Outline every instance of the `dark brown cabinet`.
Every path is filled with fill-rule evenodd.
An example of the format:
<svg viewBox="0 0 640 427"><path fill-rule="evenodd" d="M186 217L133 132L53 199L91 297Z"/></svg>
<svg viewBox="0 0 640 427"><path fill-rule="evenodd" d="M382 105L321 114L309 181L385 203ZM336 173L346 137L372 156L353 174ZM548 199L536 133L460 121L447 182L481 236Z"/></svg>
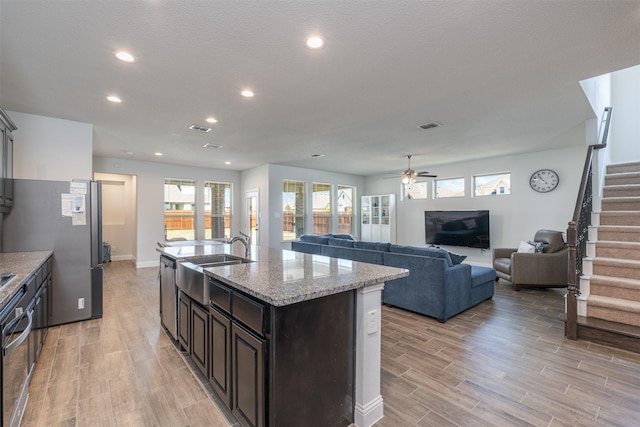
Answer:
<svg viewBox="0 0 640 427"><path fill-rule="evenodd" d="M200 370L202 374L208 377L209 355L208 335L209 315L207 310L202 307L196 302L192 300L191 305L190 317L191 323L191 335L190 339L191 343L190 354L194 363Z"/></svg>
<svg viewBox="0 0 640 427"><path fill-rule="evenodd" d="M191 334L189 318L190 320L190 303L191 299L185 294L183 292L179 292L178 305L178 340L182 349L189 352L190 346L190 338Z"/></svg>
<svg viewBox="0 0 640 427"><path fill-rule="evenodd" d="M265 340L248 331L235 320L232 324L231 374L232 378L231 386L233 391L232 411L242 424L251 427L265 426L265 413L264 409L265 401L265 379L264 368Z"/></svg>
<svg viewBox="0 0 640 427"><path fill-rule="evenodd" d="M230 409L231 406L231 321L229 316L221 312L216 308L212 307L209 309L210 317L210 369L209 382L219 396Z"/></svg>
<svg viewBox="0 0 640 427"><path fill-rule="evenodd" d="M180 291L178 299L178 340L180 347L190 355L193 362L206 378L209 374L209 315L208 310L192 299L184 292Z"/></svg>

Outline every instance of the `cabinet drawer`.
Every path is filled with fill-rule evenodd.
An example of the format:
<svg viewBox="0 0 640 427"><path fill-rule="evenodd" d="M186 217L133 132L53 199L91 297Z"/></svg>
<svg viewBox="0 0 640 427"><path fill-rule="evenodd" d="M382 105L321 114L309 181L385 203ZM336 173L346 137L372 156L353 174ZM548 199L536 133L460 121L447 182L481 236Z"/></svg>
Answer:
<svg viewBox="0 0 640 427"><path fill-rule="evenodd" d="M226 313L231 314L231 290L213 279L209 279L210 302L221 309Z"/></svg>
<svg viewBox="0 0 640 427"><path fill-rule="evenodd" d="M233 317L260 335L265 335L264 325L267 323L264 320L266 315L265 306L242 295L234 292L233 297Z"/></svg>

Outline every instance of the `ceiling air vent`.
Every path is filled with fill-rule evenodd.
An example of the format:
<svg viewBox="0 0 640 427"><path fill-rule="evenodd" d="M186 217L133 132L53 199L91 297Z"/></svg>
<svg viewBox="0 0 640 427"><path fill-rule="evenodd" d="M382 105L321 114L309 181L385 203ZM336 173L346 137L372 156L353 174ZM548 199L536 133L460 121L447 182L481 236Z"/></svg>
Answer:
<svg viewBox="0 0 640 427"><path fill-rule="evenodd" d="M191 124L193 125L189 126L189 129L202 132L210 132L211 130L212 129L205 126L195 124Z"/></svg>
<svg viewBox="0 0 640 427"><path fill-rule="evenodd" d="M441 123L435 121L433 122L432 122L416 126L418 127L418 128L426 130L428 129L435 128L441 126Z"/></svg>
<svg viewBox="0 0 640 427"><path fill-rule="evenodd" d="M217 149L222 148L222 146L217 144L211 143L207 143L203 145L203 148L213 149Z"/></svg>

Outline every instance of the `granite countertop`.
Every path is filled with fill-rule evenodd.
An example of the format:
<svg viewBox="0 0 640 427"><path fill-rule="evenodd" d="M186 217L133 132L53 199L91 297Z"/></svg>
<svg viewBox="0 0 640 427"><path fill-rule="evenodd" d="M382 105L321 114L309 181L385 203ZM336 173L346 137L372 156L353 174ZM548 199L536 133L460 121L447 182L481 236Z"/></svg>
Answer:
<svg viewBox="0 0 640 427"><path fill-rule="evenodd" d="M205 274L274 306L283 306L303 301L361 288L370 285L407 276L410 272L405 269L378 265L278 249L252 247L249 259L254 262L209 268L204 269ZM159 252L176 260L192 261L208 255L225 253L244 258L244 247L240 244L230 245L222 244L215 245L170 247L158 249Z"/></svg>
<svg viewBox="0 0 640 427"><path fill-rule="evenodd" d="M38 268L43 265L48 258L53 255L53 251L36 251L32 252L0 253L0 273L11 273L16 274L16 278L8 284L0 288L0 307L3 307L17 291Z"/></svg>

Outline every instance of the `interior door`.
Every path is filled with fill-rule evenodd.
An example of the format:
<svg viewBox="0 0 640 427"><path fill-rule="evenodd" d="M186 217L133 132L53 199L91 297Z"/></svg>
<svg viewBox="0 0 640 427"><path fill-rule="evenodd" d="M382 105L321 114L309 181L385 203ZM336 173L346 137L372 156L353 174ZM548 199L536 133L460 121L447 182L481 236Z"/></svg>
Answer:
<svg viewBox="0 0 640 427"><path fill-rule="evenodd" d="M256 246L260 244L259 237L259 225L258 190L247 191L245 195L245 216L244 214L245 222L245 233L250 236L252 244Z"/></svg>

